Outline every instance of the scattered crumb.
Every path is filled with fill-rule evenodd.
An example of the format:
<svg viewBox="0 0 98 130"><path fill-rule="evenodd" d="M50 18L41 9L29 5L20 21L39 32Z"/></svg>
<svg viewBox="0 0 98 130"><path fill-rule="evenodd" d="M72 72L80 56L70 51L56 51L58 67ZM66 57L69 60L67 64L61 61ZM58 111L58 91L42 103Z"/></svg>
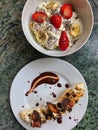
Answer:
<svg viewBox="0 0 98 130"><path fill-rule="evenodd" d="M30 83L30 81L26 81L29 83Z"/></svg>
<svg viewBox="0 0 98 130"><path fill-rule="evenodd" d="M57 84L58 87L62 87L62 84L60 83Z"/></svg>
<svg viewBox="0 0 98 130"><path fill-rule="evenodd" d="M66 86L64 87L69 88L70 87L68 83L64 85Z"/></svg>
<svg viewBox="0 0 98 130"><path fill-rule="evenodd" d="M37 106L39 106L39 103L34 104Z"/></svg>
<svg viewBox="0 0 98 130"><path fill-rule="evenodd" d="M35 94L39 92L35 91L34 91Z"/></svg>
<svg viewBox="0 0 98 130"><path fill-rule="evenodd" d="M42 98L40 96L40 101L42 101Z"/></svg>

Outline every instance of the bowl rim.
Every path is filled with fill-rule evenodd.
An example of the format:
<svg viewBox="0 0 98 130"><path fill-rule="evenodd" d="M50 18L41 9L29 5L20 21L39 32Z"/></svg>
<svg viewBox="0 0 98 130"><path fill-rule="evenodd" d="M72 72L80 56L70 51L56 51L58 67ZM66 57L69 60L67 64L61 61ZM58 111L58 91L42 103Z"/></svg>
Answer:
<svg viewBox="0 0 98 130"><path fill-rule="evenodd" d="M33 47L38 51L42 53L43 54L48 55L46 56L60 57L67 56L72 54L76 52L82 48L88 40L92 32L94 24L94 16L92 8L90 2L87 0L85 0L87 3L90 9L91 13L91 18L92 24L91 25L89 34L86 39L81 46L74 50L66 54L65 53L61 53L55 54L56 53L53 54L48 52L50 51L51 53L51 50L47 51L44 51L37 48L36 45L32 45L32 41L28 38L28 35L26 31L25 30L23 19L23 17L25 13L24 14L25 10L25 9L28 4L30 0L27 0L24 6L22 11L21 22L22 27L23 31L24 34L27 40L31 45Z"/></svg>

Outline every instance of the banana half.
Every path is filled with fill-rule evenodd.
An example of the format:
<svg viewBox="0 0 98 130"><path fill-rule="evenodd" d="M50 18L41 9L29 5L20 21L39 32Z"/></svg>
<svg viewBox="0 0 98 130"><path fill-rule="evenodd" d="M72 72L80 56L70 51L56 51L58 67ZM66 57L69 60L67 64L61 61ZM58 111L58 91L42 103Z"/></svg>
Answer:
<svg viewBox="0 0 98 130"><path fill-rule="evenodd" d="M30 22L29 26L31 31L34 33L34 28L35 26L33 22Z"/></svg>
<svg viewBox="0 0 98 130"><path fill-rule="evenodd" d="M35 36L37 40L40 44L45 45L45 43L46 43L48 39L48 35L45 30L41 31L43 30L40 30L35 32Z"/></svg>
<svg viewBox="0 0 98 130"><path fill-rule="evenodd" d="M73 37L78 37L82 32L82 25L80 21L78 20L76 21L71 25L70 32Z"/></svg>
<svg viewBox="0 0 98 130"><path fill-rule="evenodd" d="M33 33L34 34L36 39L38 42L39 43L43 45L45 45L45 44L47 41L49 36L48 35L46 31L47 30L41 30L41 28L38 24L37 26L36 23L31 22L29 25L30 29Z"/></svg>
<svg viewBox="0 0 98 130"><path fill-rule="evenodd" d="M52 2L54 1L50 2L46 5L46 9L49 10L54 10L58 8L58 2Z"/></svg>

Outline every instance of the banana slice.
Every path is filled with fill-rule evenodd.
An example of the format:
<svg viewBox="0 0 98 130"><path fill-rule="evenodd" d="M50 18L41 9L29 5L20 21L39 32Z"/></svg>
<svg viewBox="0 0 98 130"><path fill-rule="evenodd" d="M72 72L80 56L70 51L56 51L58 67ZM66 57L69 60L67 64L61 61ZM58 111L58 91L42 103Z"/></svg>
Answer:
<svg viewBox="0 0 98 130"><path fill-rule="evenodd" d="M31 120L31 119L29 115L31 115L33 113L33 109L31 110L23 110L20 112L20 116L22 119L23 120L27 122L30 122Z"/></svg>
<svg viewBox="0 0 98 130"><path fill-rule="evenodd" d="M70 31L71 35L75 37L79 36L81 32L81 28L79 23L73 23L71 26L71 30Z"/></svg>
<svg viewBox="0 0 98 130"><path fill-rule="evenodd" d="M41 30L41 28L42 26L34 22L30 22L29 26L31 31L34 33L39 30Z"/></svg>
<svg viewBox="0 0 98 130"><path fill-rule="evenodd" d="M32 122L32 116L34 112L35 111L39 113L40 114L41 122L45 122L46 121L45 116L43 113L42 109L40 108L36 108L36 111L35 109L25 110L20 111L20 116L22 119L23 120L29 123ZM36 117L37 120L37 115L35 115Z"/></svg>
<svg viewBox="0 0 98 130"><path fill-rule="evenodd" d="M58 39L54 36L52 35L50 36L49 37L47 43L45 45L46 48L50 50L57 48Z"/></svg>
<svg viewBox="0 0 98 130"><path fill-rule="evenodd" d="M58 3L56 2L52 2L54 1L50 2L46 5L46 9L49 10L53 10L57 9L58 5Z"/></svg>
<svg viewBox="0 0 98 130"><path fill-rule="evenodd" d="M45 43L46 43L48 39L48 35L45 31L44 29L44 31L40 30L35 33L35 34L37 41L43 45L45 45Z"/></svg>
<svg viewBox="0 0 98 130"><path fill-rule="evenodd" d="M30 22L29 26L32 32L34 32L34 28L35 26L33 22Z"/></svg>

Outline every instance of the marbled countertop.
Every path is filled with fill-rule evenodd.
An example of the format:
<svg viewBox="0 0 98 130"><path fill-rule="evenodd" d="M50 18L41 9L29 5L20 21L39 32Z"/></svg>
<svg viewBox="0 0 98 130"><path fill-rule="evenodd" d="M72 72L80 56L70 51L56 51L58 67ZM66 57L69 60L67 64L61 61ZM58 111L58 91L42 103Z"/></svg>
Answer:
<svg viewBox="0 0 98 130"><path fill-rule="evenodd" d="M25 4L26 0L0 0L0 130L24 130L24 128L18 123L13 114L10 107L9 95L10 91L11 84L15 76L20 69L25 65L31 61L41 58L46 57L46 55L42 54L33 48L27 41L23 33L21 25L21 15L24 4ZM76 130L98 130L98 6L95 5L92 0L89 0L93 8L95 19L94 23L94 27L91 35L85 46L84 46L77 52L71 55L65 57L59 58L69 62L75 66L82 74L87 82L88 88L89 97L87 110L84 117L83 118L79 124L73 129Z"/></svg>

